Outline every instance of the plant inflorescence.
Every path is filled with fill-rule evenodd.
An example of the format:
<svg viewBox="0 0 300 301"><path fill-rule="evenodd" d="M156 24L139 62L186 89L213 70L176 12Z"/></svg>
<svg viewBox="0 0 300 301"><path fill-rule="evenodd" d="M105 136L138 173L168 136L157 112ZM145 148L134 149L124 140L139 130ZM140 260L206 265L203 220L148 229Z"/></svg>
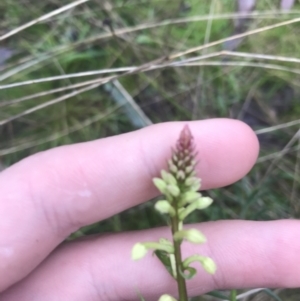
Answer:
<svg viewBox="0 0 300 301"><path fill-rule="evenodd" d="M184 240L192 243L201 244L206 242L206 237L199 230L192 228L183 228L183 223L186 217L194 211L204 209L211 205L213 201L208 197L203 197L198 191L201 185L201 179L197 177L195 169L196 163L196 154L194 140L188 125L183 128L175 148L172 152L172 156L168 161L168 167L169 171L161 170L161 178L154 178L153 181L158 190L164 195L165 199L158 201L155 205L155 209L159 212L168 216L172 234L172 241L162 237L158 242L139 242L135 244L132 250L132 260L138 260L145 256L149 250L154 250L154 252L174 279L177 280L179 301L188 301L188 296L186 286L186 280L195 277L197 270L190 265L195 262L199 262L208 273L214 274L216 270L216 266L214 262L211 258L197 254L195 254L183 260L181 252L181 245ZM173 301L177 299L169 295L165 294L160 297L159 301Z"/></svg>

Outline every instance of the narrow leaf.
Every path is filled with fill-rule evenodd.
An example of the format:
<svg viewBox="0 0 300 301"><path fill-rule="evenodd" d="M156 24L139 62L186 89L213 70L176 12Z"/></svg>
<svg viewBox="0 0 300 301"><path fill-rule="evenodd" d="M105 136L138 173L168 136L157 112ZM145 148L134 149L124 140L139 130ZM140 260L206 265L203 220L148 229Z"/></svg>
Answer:
<svg viewBox="0 0 300 301"><path fill-rule="evenodd" d="M223 300L228 300L228 297L217 291L213 291L206 294L207 295Z"/></svg>
<svg viewBox="0 0 300 301"><path fill-rule="evenodd" d="M269 289L264 289L263 292L264 292L275 300L278 301L283 301L280 297L271 290Z"/></svg>
<svg viewBox="0 0 300 301"><path fill-rule="evenodd" d="M171 261L168 253L164 251L158 250L154 251L155 254L162 263L173 278L174 278Z"/></svg>

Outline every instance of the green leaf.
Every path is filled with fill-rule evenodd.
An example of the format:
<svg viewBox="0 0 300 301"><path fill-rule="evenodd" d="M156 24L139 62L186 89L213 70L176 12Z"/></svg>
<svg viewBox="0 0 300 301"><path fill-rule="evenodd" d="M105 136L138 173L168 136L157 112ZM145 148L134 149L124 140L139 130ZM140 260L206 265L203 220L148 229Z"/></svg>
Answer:
<svg viewBox="0 0 300 301"><path fill-rule="evenodd" d="M213 291L206 294L207 295L223 300L228 300L228 297L224 295L217 291Z"/></svg>
<svg viewBox="0 0 300 301"><path fill-rule="evenodd" d="M142 243L137 243L133 246L132 250L131 255L132 260L138 260L142 258L147 254L148 250Z"/></svg>
<svg viewBox="0 0 300 301"><path fill-rule="evenodd" d="M167 252L161 250L157 250L153 252L155 253L155 254L162 263L173 278L174 278L170 256Z"/></svg>
<svg viewBox="0 0 300 301"><path fill-rule="evenodd" d="M230 293L230 301L237 301L237 291L235 290L231 290Z"/></svg>
<svg viewBox="0 0 300 301"><path fill-rule="evenodd" d="M264 289L263 292L264 292L274 299L274 300L278 301L282 301L282 300L279 296L269 289Z"/></svg>

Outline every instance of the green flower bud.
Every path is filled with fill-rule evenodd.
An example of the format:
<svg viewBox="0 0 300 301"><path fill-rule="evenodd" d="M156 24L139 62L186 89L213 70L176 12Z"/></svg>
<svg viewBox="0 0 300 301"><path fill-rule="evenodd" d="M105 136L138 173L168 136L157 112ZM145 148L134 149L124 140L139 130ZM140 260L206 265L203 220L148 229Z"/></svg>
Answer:
<svg viewBox="0 0 300 301"><path fill-rule="evenodd" d="M194 172L192 172L189 177L185 180L184 184L187 186L189 186L189 190L194 191L198 191L200 189L201 185L201 179L197 178L198 177L192 176L196 173Z"/></svg>
<svg viewBox="0 0 300 301"><path fill-rule="evenodd" d="M206 238L201 232L196 229L189 229L187 230L182 230L175 233L173 237L174 237L174 240L181 240L185 239L190 242L193 243L204 243L206 242Z"/></svg>
<svg viewBox="0 0 300 301"><path fill-rule="evenodd" d="M199 197L201 198L197 199L188 205L185 209L180 212L179 213L179 218L180 220L184 220L189 214L196 210L199 210L204 209L211 205L211 204L213 201L211 198L207 197Z"/></svg>
<svg viewBox="0 0 300 301"><path fill-rule="evenodd" d="M144 257L147 253L149 249L156 250L161 250L166 252L170 254L172 254L174 253L174 249L173 245L166 242L166 240L162 242L151 242L137 243L133 246L131 256L133 261L134 260L138 260Z"/></svg>
<svg viewBox="0 0 300 301"><path fill-rule="evenodd" d="M193 184L190 188L192 191L199 191L199 190L201 186L201 182Z"/></svg>
<svg viewBox="0 0 300 301"><path fill-rule="evenodd" d="M194 255L187 258L183 261L183 265L185 268L190 266L189 265L193 262L197 262L196 261L200 262L200 263L204 269L204 270L210 274L214 274L215 273L217 268L215 263L211 258L198 255Z"/></svg>
<svg viewBox="0 0 300 301"><path fill-rule="evenodd" d="M192 161L191 159L191 164L194 168L196 166L197 162L194 158Z"/></svg>
<svg viewBox="0 0 300 301"><path fill-rule="evenodd" d="M166 186L168 187L166 188L169 193L173 196L175 197L179 196L180 192L180 190L178 186L174 185L170 185L172 184Z"/></svg>
<svg viewBox="0 0 300 301"><path fill-rule="evenodd" d="M190 173L190 177L196 177L197 174L196 171L194 170ZM201 180L200 180L201 181ZM201 183L201 182L200 183Z"/></svg>
<svg viewBox="0 0 300 301"><path fill-rule="evenodd" d="M171 159L169 160L168 161L169 170L174 173L176 173L178 170L176 166Z"/></svg>
<svg viewBox="0 0 300 301"><path fill-rule="evenodd" d="M197 209L200 210L204 209L208 207L212 204L213 200L209 197L202 197L198 199L197 202Z"/></svg>
<svg viewBox="0 0 300 301"><path fill-rule="evenodd" d="M171 245L165 242L165 241L163 242L144 242L143 244L147 249L160 250L164 251L170 254L172 254L174 253L174 249L173 245Z"/></svg>
<svg viewBox="0 0 300 301"><path fill-rule="evenodd" d="M190 161L191 160L191 156L189 155L187 156L183 159L184 163L186 163Z"/></svg>
<svg viewBox="0 0 300 301"><path fill-rule="evenodd" d="M170 171L174 173L175 174L176 174L178 170L176 166L173 164L169 167L170 169Z"/></svg>
<svg viewBox="0 0 300 301"><path fill-rule="evenodd" d="M169 184L176 185L177 185L177 181L175 177L171 174L163 170L161 171L161 175L164 181Z"/></svg>
<svg viewBox="0 0 300 301"><path fill-rule="evenodd" d="M211 274L215 274L217 268L215 263L211 258L207 257L203 257L202 262L202 266L205 270L207 273Z"/></svg>
<svg viewBox="0 0 300 301"><path fill-rule="evenodd" d="M165 200L161 200L156 203L154 207L155 207L156 210L163 214L169 214L171 216L175 216L175 209L171 206L169 202Z"/></svg>
<svg viewBox="0 0 300 301"><path fill-rule="evenodd" d="M201 196L201 194L197 192L193 191L189 191L182 194L179 204L181 206L182 206L188 203L190 203L200 198Z"/></svg>
<svg viewBox="0 0 300 301"><path fill-rule="evenodd" d="M178 180L182 179L183 180L184 179L186 175L185 174L182 170L179 170L176 175L177 179L180 179Z"/></svg>
<svg viewBox="0 0 300 301"><path fill-rule="evenodd" d="M132 260L138 260L142 258L147 254L148 250L142 243L137 243L133 246L132 250L131 255Z"/></svg>
<svg viewBox="0 0 300 301"><path fill-rule="evenodd" d="M165 194L166 189L167 185L162 179L158 178L154 178L153 181L154 184L157 188L162 194Z"/></svg>
<svg viewBox="0 0 300 301"><path fill-rule="evenodd" d="M194 167L190 165L191 166L187 166L185 169L185 173L188 174L192 171Z"/></svg>
<svg viewBox="0 0 300 301"><path fill-rule="evenodd" d="M181 161L178 161L177 166L180 167L183 165L184 161L183 160L179 160Z"/></svg>
<svg viewBox="0 0 300 301"><path fill-rule="evenodd" d="M158 301L178 301L176 299L169 295L165 294L161 296Z"/></svg>
<svg viewBox="0 0 300 301"><path fill-rule="evenodd" d="M185 185L190 186L190 189L194 191L198 191L200 189L201 185L201 179L200 179L196 177L188 177L185 181Z"/></svg>

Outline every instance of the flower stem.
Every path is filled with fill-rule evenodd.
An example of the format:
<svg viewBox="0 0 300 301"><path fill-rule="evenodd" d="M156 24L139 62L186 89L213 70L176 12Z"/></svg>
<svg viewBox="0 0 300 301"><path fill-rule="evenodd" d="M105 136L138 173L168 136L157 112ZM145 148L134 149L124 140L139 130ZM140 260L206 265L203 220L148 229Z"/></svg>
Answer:
<svg viewBox="0 0 300 301"><path fill-rule="evenodd" d="M230 293L230 301L236 301L237 300L236 297L237 291L235 290L231 290Z"/></svg>
<svg viewBox="0 0 300 301"><path fill-rule="evenodd" d="M181 251L181 241L175 241L173 238L174 252L176 264L176 272L177 276L176 277L178 288L179 297L179 301L188 301L188 297L187 293L186 284L185 278L183 277L181 273L183 273L183 265ZM172 232L173 236L179 229L179 225L180 221L178 217L178 211L176 207L175 209L175 213L176 211L175 217L171 218L172 222Z"/></svg>

